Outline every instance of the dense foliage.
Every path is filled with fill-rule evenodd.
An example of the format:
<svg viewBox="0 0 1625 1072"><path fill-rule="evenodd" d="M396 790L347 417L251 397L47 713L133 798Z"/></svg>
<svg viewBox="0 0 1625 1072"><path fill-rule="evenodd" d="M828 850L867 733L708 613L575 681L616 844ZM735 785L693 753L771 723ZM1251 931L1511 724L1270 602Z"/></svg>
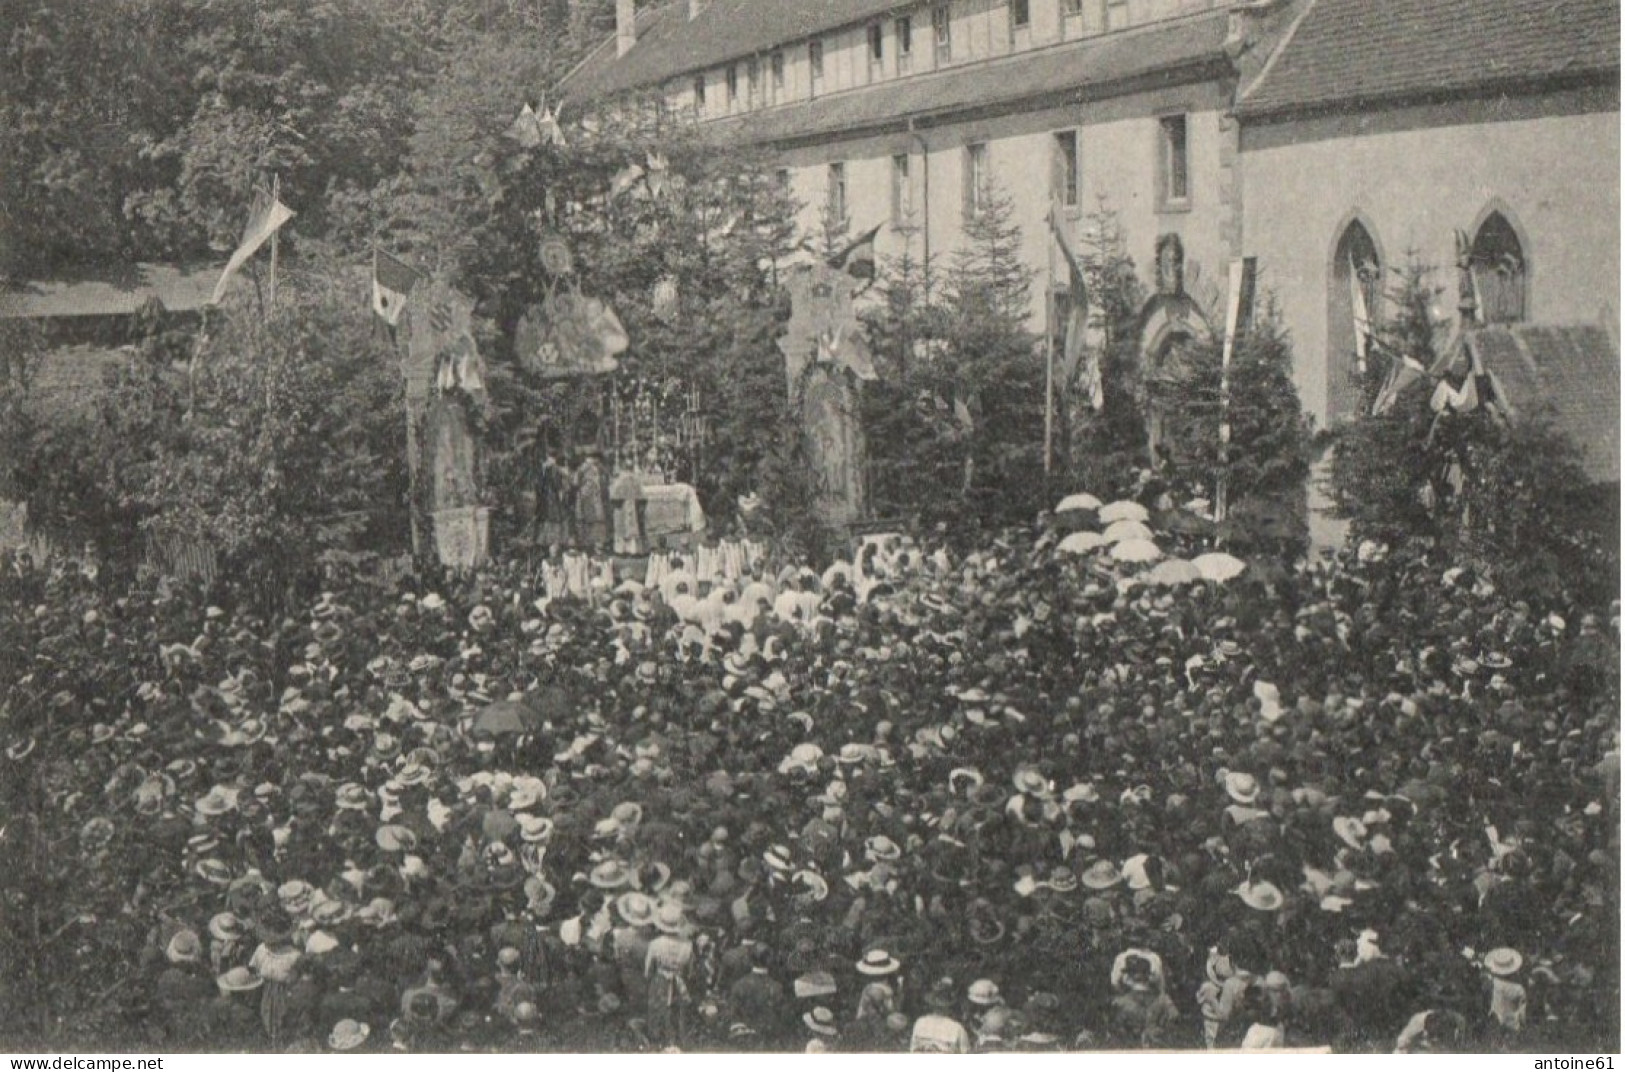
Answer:
<svg viewBox="0 0 1625 1072"><path fill-rule="evenodd" d="M1339 513L1350 521L1354 538L1382 541L1402 555L1421 555L1435 548L1528 598L1605 602L1618 588L1618 495L1593 486L1583 469L1578 449L1554 425L1550 411L1531 406L1510 422L1486 393L1469 412L1436 412L1430 403L1438 380L1426 374L1413 381L1381 413L1371 413L1390 366L1391 359L1373 361L1366 384L1364 416L1334 431L1329 488ZM1431 370L1448 346L1449 324L1434 315L1442 292L1428 268L1414 261L1396 271L1389 304L1395 312L1380 330L1381 354L1410 356Z"/></svg>
<svg viewBox="0 0 1625 1072"><path fill-rule="evenodd" d="M1012 220L1011 202L1000 190L987 190L981 212L967 221L967 242L940 267L906 254L890 262L864 315L881 382L867 386L864 412L875 513L964 529L978 524L997 525L1033 516L1047 497L1043 455L1044 359L1028 320L1033 274L1020 259L1020 232Z"/></svg>

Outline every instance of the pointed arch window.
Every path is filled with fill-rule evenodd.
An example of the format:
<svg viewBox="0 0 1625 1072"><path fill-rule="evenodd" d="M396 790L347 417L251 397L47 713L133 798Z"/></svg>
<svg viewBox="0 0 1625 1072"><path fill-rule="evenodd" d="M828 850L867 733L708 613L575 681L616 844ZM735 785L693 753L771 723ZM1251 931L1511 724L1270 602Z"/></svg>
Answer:
<svg viewBox="0 0 1625 1072"><path fill-rule="evenodd" d="M1373 235L1360 219L1352 219L1342 231L1334 251L1328 288L1327 379L1327 420L1332 421L1352 416L1360 409L1374 360L1370 351L1370 339L1382 317L1382 258Z"/></svg>
<svg viewBox="0 0 1625 1072"><path fill-rule="evenodd" d="M1483 221L1473 238L1470 263L1478 304L1478 317L1484 323L1516 323L1526 319L1528 269L1522 243L1510 220L1499 211L1492 211Z"/></svg>

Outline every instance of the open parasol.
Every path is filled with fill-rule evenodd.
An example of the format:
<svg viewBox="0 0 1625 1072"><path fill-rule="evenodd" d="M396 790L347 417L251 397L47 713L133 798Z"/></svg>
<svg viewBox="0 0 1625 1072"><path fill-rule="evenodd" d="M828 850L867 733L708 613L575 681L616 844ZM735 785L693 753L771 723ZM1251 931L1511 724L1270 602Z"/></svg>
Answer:
<svg viewBox="0 0 1625 1072"><path fill-rule="evenodd" d="M1181 559L1174 558L1162 561L1144 575L1143 580L1149 584L1171 587L1200 582L1203 578L1199 569L1191 562Z"/></svg>
<svg viewBox="0 0 1625 1072"><path fill-rule="evenodd" d="M1162 557L1162 552L1152 541L1143 539L1131 539L1122 541L1114 546L1111 553L1113 559L1120 562L1143 563L1156 561Z"/></svg>
<svg viewBox="0 0 1625 1072"><path fill-rule="evenodd" d="M1246 563L1231 555L1221 552L1211 552L1199 556L1193 560L1193 564L1205 580L1221 583L1233 579L1246 569Z"/></svg>
<svg viewBox="0 0 1625 1072"><path fill-rule="evenodd" d="M1149 520L1149 511L1139 503L1128 500L1119 500L1101 508L1099 512L1100 520L1105 523L1127 520L1145 522Z"/></svg>
<svg viewBox="0 0 1625 1072"><path fill-rule="evenodd" d="M1143 522L1134 520L1120 520L1110 524L1104 531L1103 535L1106 541L1114 544L1129 540L1154 540L1154 534Z"/></svg>
<svg viewBox="0 0 1625 1072"><path fill-rule="evenodd" d="M1099 533L1086 531L1071 533L1060 542L1057 548L1057 552L1071 554L1086 554L1098 549L1108 543L1107 539Z"/></svg>

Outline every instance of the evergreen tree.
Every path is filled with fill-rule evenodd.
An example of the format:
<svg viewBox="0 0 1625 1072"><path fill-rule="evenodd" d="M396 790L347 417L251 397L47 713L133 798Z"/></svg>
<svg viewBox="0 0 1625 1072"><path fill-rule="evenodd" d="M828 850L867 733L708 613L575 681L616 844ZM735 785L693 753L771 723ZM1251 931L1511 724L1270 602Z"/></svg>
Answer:
<svg viewBox="0 0 1625 1072"><path fill-rule="evenodd" d="M1013 220L1012 202L1001 190L991 187L982 193L980 210L967 220L965 244L954 252L944 276L944 297L947 308L941 367L941 397L949 399L964 429L963 472L957 494L970 520L992 524L1030 518L1049 493L1043 476L1044 364L1029 324L1030 295L1035 273L1023 262L1021 232Z"/></svg>

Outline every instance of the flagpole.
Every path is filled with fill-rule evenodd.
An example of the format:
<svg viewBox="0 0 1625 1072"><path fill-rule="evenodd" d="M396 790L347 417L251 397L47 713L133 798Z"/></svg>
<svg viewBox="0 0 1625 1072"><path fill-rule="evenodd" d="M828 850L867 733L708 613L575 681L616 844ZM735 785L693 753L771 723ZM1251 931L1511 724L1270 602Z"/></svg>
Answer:
<svg viewBox="0 0 1625 1072"><path fill-rule="evenodd" d="M276 280L278 260L278 228L271 233L271 248L269 294L268 306L274 309L276 297ZM273 172L271 207L272 212L279 201L279 176Z"/></svg>
<svg viewBox="0 0 1625 1072"><path fill-rule="evenodd" d="M1045 403L1044 426L1044 472L1047 484L1052 468L1053 421L1054 407L1054 340L1056 323L1055 274L1053 236L1046 242L1047 266L1048 277L1046 295L1045 342ZM1052 233L1058 222L1055 216L1056 206L1053 200L1049 210Z"/></svg>
<svg viewBox="0 0 1625 1072"><path fill-rule="evenodd" d="M1219 406L1220 412L1219 437L1219 469L1215 488L1214 521L1223 522L1227 515L1228 484L1227 471L1231 433L1230 421L1231 369L1232 355L1239 323L1242 294L1243 261L1238 259L1231 262L1229 280L1226 322L1221 355Z"/></svg>

